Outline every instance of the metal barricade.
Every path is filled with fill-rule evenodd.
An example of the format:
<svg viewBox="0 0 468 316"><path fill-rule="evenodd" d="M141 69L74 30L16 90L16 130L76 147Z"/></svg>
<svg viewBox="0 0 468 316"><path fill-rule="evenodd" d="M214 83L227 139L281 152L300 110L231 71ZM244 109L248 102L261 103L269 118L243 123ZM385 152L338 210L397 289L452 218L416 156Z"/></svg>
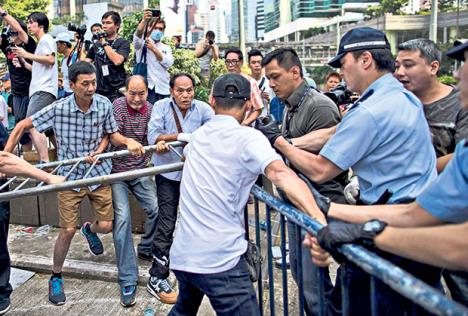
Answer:
<svg viewBox="0 0 468 316"><path fill-rule="evenodd" d="M262 316L267 308L269 315L276 315L275 294L276 290L272 254L273 247L271 218L273 210L280 214L280 226L279 233L282 258L281 272L283 315L289 315L289 294L286 264L286 240L285 219L296 224L296 233L300 236L301 231L305 230L315 236L322 225L290 205L284 203L256 185L250 190L255 198L254 202L255 234L255 241L262 250L262 241L260 229L260 211L259 200L265 203L266 242L263 246L263 253L267 261L267 278L259 279L257 286L259 302ZM443 294L391 263L383 259L374 253L358 245L343 245L339 250L345 257L370 275L371 283L371 315L377 315L377 303L374 283L378 280L384 283L401 295L431 312L438 315L468 315L468 309L462 305L451 300ZM298 315L304 315L304 302L301 260L298 260L297 272L298 278ZM324 269L319 269L319 278L320 314L325 316ZM342 310L344 315L348 314L349 306L346 282L340 282L344 284L342 290ZM264 306L264 293L268 291L268 306ZM301 249L301 241L299 240L296 248ZM299 252L296 257L302 258ZM264 270L260 275L265 275Z"/></svg>

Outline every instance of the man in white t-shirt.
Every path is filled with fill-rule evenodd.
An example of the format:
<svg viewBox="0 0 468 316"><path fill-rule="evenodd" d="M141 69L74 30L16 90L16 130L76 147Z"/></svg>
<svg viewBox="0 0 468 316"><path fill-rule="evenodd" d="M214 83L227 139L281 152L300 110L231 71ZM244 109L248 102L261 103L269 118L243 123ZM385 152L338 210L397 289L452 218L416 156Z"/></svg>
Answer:
<svg viewBox="0 0 468 316"><path fill-rule="evenodd" d="M256 80L258 86L261 93L262 98L264 107L260 116L264 116L269 114L269 104L271 100L275 97L275 93L273 91L269 86L269 81L265 75L263 75L263 69L262 65L263 55L260 50L256 49L251 49L248 54L248 66L251 71L251 77Z"/></svg>
<svg viewBox="0 0 468 316"><path fill-rule="evenodd" d="M57 97L58 77L58 67L56 57L57 53L56 48L56 44L52 36L48 33L49 21L46 15L40 12L33 12L27 18L27 24L29 32L38 40L37 48L33 54L20 47L13 47L12 49L15 55L19 58L28 59L32 61L32 65L26 62L24 66L32 71L32 77L29 92L30 99L26 117L29 117L50 104L55 101ZM35 129L31 129L30 132L33 143L39 155L41 161L45 162L49 162L47 140L44 134L38 133Z"/></svg>
<svg viewBox="0 0 468 316"><path fill-rule="evenodd" d="M250 190L259 174L264 174L278 187L285 191L289 198L303 211L325 224L325 218L318 208L306 184L290 169L285 165L278 154L273 150L264 136L256 130L240 124L244 118L249 105L246 101L250 99L251 86L248 80L240 74L229 73L220 77L214 82L212 98L216 116L193 133L190 142L185 148L184 152L186 157L181 184L180 205L180 217L170 254L170 268L174 271L179 283L179 294L176 304L169 315L196 315L203 296L207 295L217 315L260 315L257 299L249 275L244 255L247 249L247 244L243 222L243 209L247 202Z"/></svg>

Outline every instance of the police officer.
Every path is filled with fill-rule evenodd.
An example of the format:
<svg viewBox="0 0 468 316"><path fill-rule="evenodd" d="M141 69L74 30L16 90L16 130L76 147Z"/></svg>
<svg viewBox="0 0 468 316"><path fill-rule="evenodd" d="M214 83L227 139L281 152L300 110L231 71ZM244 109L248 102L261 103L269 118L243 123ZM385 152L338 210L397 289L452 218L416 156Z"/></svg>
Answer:
<svg viewBox="0 0 468 316"><path fill-rule="evenodd" d="M388 204L409 202L421 193L436 177L436 159L429 132L420 101L410 93L392 76L394 64L388 40L383 32L367 27L353 29L345 34L341 40L338 53L328 64L333 67L339 68L349 90L360 94L361 98L354 104L337 127L328 129L335 132L313 141L325 144L318 155L296 148L296 139L288 141L280 135L279 130L273 122L258 127L276 148L283 153L292 164L314 182L320 183L332 179L342 172L351 168L357 176L361 188L359 200L361 204ZM370 292L369 280L365 273L356 266L347 263L345 268L349 283L350 314L363 315L370 314ZM399 315L412 310L411 303L395 296L388 288L384 288L378 284L379 302L379 315ZM387 254L382 255L433 286L438 285L440 271ZM340 288L339 279L335 291ZM334 301L333 308L339 308Z"/></svg>
<svg viewBox="0 0 468 316"><path fill-rule="evenodd" d="M399 205L377 206L363 208L358 206L346 206L334 204L330 205L327 217L346 218L357 224L339 223L332 223L318 232L318 240L321 246L332 252L340 245L344 243L368 241L375 244L380 249L433 265L466 272L457 272L452 274L466 286L460 287L466 289L468 282L467 248L468 234L468 198L466 194L468 190L468 139L463 139L458 143L453 157L441 175L412 203L408 205ZM458 72L460 79L459 85L461 102L468 110L468 66L465 62ZM462 45L456 46L447 53L448 56L461 61L466 61L468 57L468 42ZM314 247L312 253L315 263L322 266L327 264L327 256L319 249ZM456 297L462 304L467 305L468 301L467 295L461 291L462 296ZM316 242L310 239L309 245ZM460 225L445 225L448 223Z"/></svg>

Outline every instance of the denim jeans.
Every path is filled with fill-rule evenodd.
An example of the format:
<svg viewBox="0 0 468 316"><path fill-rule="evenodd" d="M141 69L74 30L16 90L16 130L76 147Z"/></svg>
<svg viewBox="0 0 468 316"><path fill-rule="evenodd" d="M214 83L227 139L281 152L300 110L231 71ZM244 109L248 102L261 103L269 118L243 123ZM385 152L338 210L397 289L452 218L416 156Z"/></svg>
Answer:
<svg viewBox="0 0 468 316"><path fill-rule="evenodd" d="M179 286L179 292L176 304L169 313L170 316L197 315L198 310L204 295L207 295L213 308L217 315L224 316L233 315L231 316L244 315L255 316L260 314L259 308L255 292L247 270L247 265L242 255L237 265L233 268L224 272L209 274L200 274L174 270Z"/></svg>
<svg viewBox="0 0 468 316"><path fill-rule="evenodd" d="M10 205L9 201L1 201L0 204L0 304L3 304L8 301L12 291L12 288L9 282L10 278L10 259L7 245L8 231L9 227L10 209ZM3 185L7 180L1 180L0 185ZM5 189L1 192L5 192L8 190Z"/></svg>
<svg viewBox="0 0 468 316"><path fill-rule="evenodd" d="M318 293L319 287L319 280L318 278L319 268L313 264L310 253L310 249L301 244L304 239L306 231L302 228L301 232L301 236L297 236L297 232L296 229L297 225L290 222L287 225L288 228L289 252L291 271L294 280L298 285L298 273L297 268L298 260L301 260L302 264L302 278L304 293L304 308L306 315L310 316L313 315L319 315L320 311L320 298ZM333 291L333 287L327 267L324 276L324 284L325 298ZM297 252L298 252L297 246L298 238L300 239L302 252L301 254L301 258L298 258Z"/></svg>
<svg viewBox="0 0 468 316"><path fill-rule="evenodd" d="M138 271L137 261L134 249L132 236L131 215L128 193L131 191L147 215L145 223L145 231L138 246L138 252L151 253L156 220L158 212L158 206L154 181L151 177L142 177L137 179L121 181L112 184L112 192L114 211L113 236L117 261L119 282L120 286L137 285Z"/></svg>

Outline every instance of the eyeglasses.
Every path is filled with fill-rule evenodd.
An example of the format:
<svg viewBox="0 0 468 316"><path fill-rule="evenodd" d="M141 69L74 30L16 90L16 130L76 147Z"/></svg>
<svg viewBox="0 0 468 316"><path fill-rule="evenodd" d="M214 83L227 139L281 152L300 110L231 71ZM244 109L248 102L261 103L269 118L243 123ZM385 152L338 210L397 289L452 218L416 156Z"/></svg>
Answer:
<svg viewBox="0 0 468 316"><path fill-rule="evenodd" d="M225 62L227 65L234 65L238 63L239 63L240 60L230 60L226 59Z"/></svg>

